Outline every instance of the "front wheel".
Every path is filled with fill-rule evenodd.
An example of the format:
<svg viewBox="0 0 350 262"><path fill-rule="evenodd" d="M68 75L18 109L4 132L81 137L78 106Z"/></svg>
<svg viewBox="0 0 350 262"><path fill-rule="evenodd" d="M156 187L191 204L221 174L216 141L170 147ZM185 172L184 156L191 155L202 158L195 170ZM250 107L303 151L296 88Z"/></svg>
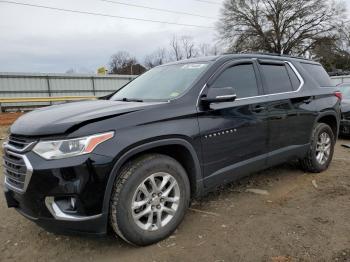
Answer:
<svg viewBox="0 0 350 262"><path fill-rule="evenodd" d="M117 178L114 187L110 203L110 223L116 234L128 242L137 245L148 245L159 241L167 237L175 230L182 220L189 204L190 196L190 189L188 177L183 167L174 159L164 155L156 154L149 154L140 157L126 164Z"/></svg>
<svg viewBox="0 0 350 262"><path fill-rule="evenodd" d="M318 173L323 171L327 169L332 159L334 151L335 141L335 136L331 128L326 124L322 123L318 123L314 129L313 132L310 144L310 147L307 154L305 158L301 160L301 164L304 170L309 172Z"/></svg>

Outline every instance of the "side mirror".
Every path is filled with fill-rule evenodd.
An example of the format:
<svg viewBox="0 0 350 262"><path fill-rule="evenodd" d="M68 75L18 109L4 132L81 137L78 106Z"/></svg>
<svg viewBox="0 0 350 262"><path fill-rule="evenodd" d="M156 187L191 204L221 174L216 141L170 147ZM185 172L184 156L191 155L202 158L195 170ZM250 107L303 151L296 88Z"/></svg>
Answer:
<svg viewBox="0 0 350 262"><path fill-rule="evenodd" d="M225 87L223 88L209 88L207 95L201 97L201 101L205 104L217 103L226 102L233 102L236 98L236 94L233 88L231 87Z"/></svg>

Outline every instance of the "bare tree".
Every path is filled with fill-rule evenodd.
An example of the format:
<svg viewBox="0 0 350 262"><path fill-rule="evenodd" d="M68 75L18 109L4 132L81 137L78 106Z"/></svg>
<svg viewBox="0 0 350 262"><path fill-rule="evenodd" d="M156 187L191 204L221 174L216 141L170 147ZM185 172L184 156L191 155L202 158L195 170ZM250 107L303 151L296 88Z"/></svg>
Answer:
<svg viewBox="0 0 350 262"><path fill-rule="evenodd" d="M339 43L338 45L341 50L350 54L350 21L346 21L348 22L342 24L338 31L339 31Z"/></svg>
<svg viewBox="0 0 350 262"><path fill-rule="evenodd" d="M110 73L116 74L120 74L126 67L130 67L137 64L137 61L135 57L131 57L129 53L124 51L119 51L119 52L113 55L112 56L109 65L109 69Z"/></svg>
<svg viewBox="0 0 350 262"><path fill-rule="evenodd" d="M148 70L149 69L152 68L156 66L161 65L168 61L168 53L166 49L164 48L160 48L158 49L152 53L146 56L144 60L144 64Z"/></svg>
<svg viewBox="0 0 350 262"><path fill-rule="evenodd" d="M327 71L336 73L339 71L350 71L350 25L344 24L337 30L338 34L331 37L324 37L317 40L314 45L310 52L313 59L317 60L323 64Z"/></svg>
<svg viewBox="0 0 350 262"><path fill-rule="evenodd" d="M200 44L199 45L199 55L202 56L207 56L211 55L211 51L210 53L211 49L210 51L211 47L210 44L206 43L202 43Z"/></svg>
<svg viewBox="0 0 350 262"><path fill-rule="evenodd" d="M65 73L68 74L75 74L76 72L77 71L73 68L68 69Z"/></svg>
<svg viewBox="0 0 350 262"><path fill-rule="evenodd" d="M75 68L76 67L72 68L74 67L68 69L65 73L68 74L92 74L95 72L89 68L82 66L79 67Z"/></svg>
<svg viewBox="0 0 350 262"><path fill-rule="evenodd" d="M211 45L207 43L203 43L198 45L197 46L190 36L182 36L179 38L174 36L170 43L170 49L163 48L159 48L150 54L145 56L144 61L144 65L148 70L156 66L172 61L177 61L183 59L188 59L193 57L215 55L219 54L219 49L217 45Z"/></svg>
<svg viewBox="0 0 350 262"><path fill-rule="evenodd" d="M217 44L211 45L207 43L201 43L199 46L198 51L198 55L201 56L211 56L211 55L215 56L220 54L221 52L219 46Z"/></svg>
<svg viewBox="0 0 350 262"><path fill-rule="evenodd" d="M184 35L180 37L174 35L170 42L171 52L173 60L174 60L178 61L183 59L187 59L198 56L198 51L195 42L194 42L192 37Z"/></svg>
<svg viewBox="0 0 350 262"><path fill-rule="evenodd" d="M177 36L174 35L170 42L171 51L175 60L178 61L183 59L183 53L182 55L181 45L179 41Z"/></svg>
<svg viewBox="0 0 350 262"><path fill-rule="evenodd" d="M198 56L197 49L194 42L193 41L192 37L188 36L183 36L181 37L182 51L183 53L185 58L187 59Z"/></svg>
<svg viewBox="0 0 350 262"><path fill-rule="evenodd" d="M215 55L219 55L223 53L221 48L216 44L214 44L211 49L211 54L217 56Z"/></svg>
<svg viewBox="0 0 350 262"><path fill-rule="evenodd" d="M342 19L342 15L345 10L340 4L333 2L333 4L328 0L225 0L221 14L220 20L217 26L219 31L220 37L229 47L229 51L265 51L273 53L302 55L312 48L319 37L329 37L333 35L338 21Z"/></svg>

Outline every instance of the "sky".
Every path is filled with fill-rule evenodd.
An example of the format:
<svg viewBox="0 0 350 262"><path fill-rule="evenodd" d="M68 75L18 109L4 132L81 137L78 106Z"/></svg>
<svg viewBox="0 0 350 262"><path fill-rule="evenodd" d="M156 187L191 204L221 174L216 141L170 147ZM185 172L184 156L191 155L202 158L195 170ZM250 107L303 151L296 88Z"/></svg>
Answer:
<svg viewBox="0 0 350 262"><path fill-rule="evenodd" d="M146 55L161 47L168 47L170 40L173 36L189 35L198 43L214 43L218 40L214 28L206 28L215 26L223 0L70 0L7 0L13 1L60 8L107 14L111 15L163 21L173 23L197 25L205 28L176 25L94 16L83 14L61 12L57 11L16 5L5 3L0 1L0 72L26 72L63 73L70 69L81 73L96 72L97 68L108 65L111 55L119 51L127 51L136 57L141 63ZM114 1L196 14L212 18L207 18L171 13L113 4L107 1ZM350 9L350 0L345 1Z"/></svg>
<svg viewBox="0 0 350 262"><path fill-rule="evenodd" d="M111 55L119 51L124 50L132 54L142 62L144 56L159 48L168 46L173 35L190 35L199 43L204 42L211 43L217 39L213 28L204 28L156 23L86 15L85 14L69 13L9 4L0 2L0 72L24 72L63 73L72 68L81 72L96 72L98 67L107 66ZM197 14L214 18L206 18L176 14L114 4L99 0L13 0L18 2L113 15L171 22L176 23L214 27L221 7L222 0L209 0L205 1L191 0L116 0L114 1Z"/></svg>

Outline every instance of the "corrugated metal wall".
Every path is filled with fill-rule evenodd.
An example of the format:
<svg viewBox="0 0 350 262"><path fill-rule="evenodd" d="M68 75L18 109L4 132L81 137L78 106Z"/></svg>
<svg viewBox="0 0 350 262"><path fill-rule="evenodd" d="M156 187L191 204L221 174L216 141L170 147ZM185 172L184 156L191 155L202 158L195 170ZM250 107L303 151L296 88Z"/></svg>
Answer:
<svg viewBox="0 0 350 262"><path fill-rule="evenodd" d="M346 75L344 76L337 76L331 77L332 83L332 84L337 85L344 83L350 83L350 75Z"/></svg>
<svg viewBox="0 0 350 262"><path fill-rule="evenodd" d="M124 85L136 77L137 76L123 75L109 75L105 76L91 75L86 75L50 74L3 73L0 73L0 97L38 97L61 96L103 96L113 92L119 89ZM23 105L30 106L35 106L46 105L49 103L41 103L10 104L12 106L19 106Z"/></svg>
<svg viewBox="0 0 350 262"><path fill-rule="evenodd" d="M124 85L136 77L137 76L121 75L109 75L105 76L91 75L85 75L53 74L40 74L18 73L0 73L0 97L39 97L62 96L103 96L113 92L119 89ZM49 105L49 103L43 102L32 103L2 104L4 107L9 106L36 106ZM334 85L346 82L350 82L350 76L336 76L331 78Z"/></svg>

